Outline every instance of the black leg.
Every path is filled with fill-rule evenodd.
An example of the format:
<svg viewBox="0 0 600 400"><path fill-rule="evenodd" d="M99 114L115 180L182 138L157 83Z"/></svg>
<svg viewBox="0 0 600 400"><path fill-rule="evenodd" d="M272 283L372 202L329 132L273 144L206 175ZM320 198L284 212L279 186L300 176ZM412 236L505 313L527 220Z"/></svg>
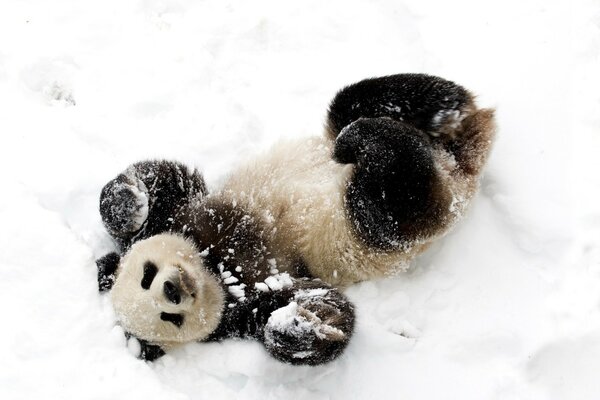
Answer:
<svg viewBox="0 0 600 400"><path fill-rule="evenodd" d="M219 326L208 340L218 340L230 337L252 337L262 341L271 355L281 361L296 365L317 365L331 361L340 355L348 344L353 332L355 316L353 305L336 289L318 280L288 278L289 284L279 289L271 289L247 291L248 300L239 303L231 299L235 306L226 310Z"/></svg>
<svg viewBox="0 0 600 400"><path fill-rule="evenodd" d="M387 117L398 121L402 121L434 136L445 134L450 134L455 130L455 126L473 107L473 99L471 94L464 88L452 82L438 77L421 74L399 74L377 78L367 79L348 86L338 92L330 104L327 125L329 135L333 140L344 127L360 118L370 118Z"/></svg>
<svg viewBox="0 0 600 400"><path fill-rule="evenodd" d="M102 190L100 198L100 211L104 224L111 235L126 248L137 240L170 230L181 208L191 200L206 195L206 187L202 175L196 170L191 170L181 163L166 161L142 161L132 165L114 179L107 183Z"/></svg>
<svg viewBox="0 0 600 400"><path fill-rule="evenodd" d="M443 224L451 199L441 183L436 170L432 154L431 139L428 135L410 125L387 118L373 118L371 119L360 119L344 128L336 140L333 157L338 162L355 164L355 170L347 188L345 197L347 210L356 232L368 245L383 249L397 249L417 239L427 237L435 233Z"/></svg>

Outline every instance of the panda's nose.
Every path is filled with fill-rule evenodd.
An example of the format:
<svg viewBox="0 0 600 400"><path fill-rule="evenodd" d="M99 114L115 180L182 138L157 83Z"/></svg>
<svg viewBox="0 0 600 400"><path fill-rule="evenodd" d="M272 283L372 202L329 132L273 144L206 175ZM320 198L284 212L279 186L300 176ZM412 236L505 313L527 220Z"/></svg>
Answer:
<svg viewBox="0 0 600 400"><path fill-rule="evenodd" d="M169 301L177 305L181 302L181 297L180 292L178 286L173 283L169 281L165 281L164 285L163 286L163 290L166 297Z"/></svg>

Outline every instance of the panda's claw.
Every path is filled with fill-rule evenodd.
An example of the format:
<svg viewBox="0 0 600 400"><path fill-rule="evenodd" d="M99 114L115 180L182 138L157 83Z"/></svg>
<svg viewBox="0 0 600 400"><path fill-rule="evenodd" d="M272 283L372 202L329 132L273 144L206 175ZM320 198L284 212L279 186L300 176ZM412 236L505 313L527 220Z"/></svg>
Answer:
<svg viewBox="0 0 600 400"><path fill-rule="evenodd" d="M313 326L313 330L315 334L319 339L331 341L341 341L345 339L347 335L340 329L335 327L335 320L334 315L339 316L339 310L334 310L338 312L331 313L323 319L318 316L317 313L310 310L302 306L298 306L297 313L300 318L302 318L308 322ZM323 308L319 308L320 314L324 314ZM324 308L332 308L331 306Z"/></svg>

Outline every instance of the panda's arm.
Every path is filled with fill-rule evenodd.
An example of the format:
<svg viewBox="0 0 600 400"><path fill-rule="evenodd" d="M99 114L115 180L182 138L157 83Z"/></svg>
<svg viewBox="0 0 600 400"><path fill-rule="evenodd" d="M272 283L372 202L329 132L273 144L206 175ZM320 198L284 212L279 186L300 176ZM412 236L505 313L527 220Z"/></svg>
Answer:
<svg viewBox="0 0 600 400"><path fill-rule="evenodd" d="M331 361L340 355L347 345L353 332L354 322L354 306L336 289L331 287L319 280L299 279L291 279L291 285L274 291L265 288L248 295L247 301L240 303L233 303L226 311L220 326L210 339L214 340L229 337L253 337L261 341L272 356L281 361L296 365L317 365Z"/></svg>
<svg viewBox="0 0 600 400"><path fill-rule="evenodd" d="M110 234L123 246L127 247L136 241L171 229L181 209L191 201L202 198L207 192L204 180L200 172L190 169L181 163L161 160L152 160L135 163L105 185L101 192L100 199L100 211L103 222Z"/></svg>

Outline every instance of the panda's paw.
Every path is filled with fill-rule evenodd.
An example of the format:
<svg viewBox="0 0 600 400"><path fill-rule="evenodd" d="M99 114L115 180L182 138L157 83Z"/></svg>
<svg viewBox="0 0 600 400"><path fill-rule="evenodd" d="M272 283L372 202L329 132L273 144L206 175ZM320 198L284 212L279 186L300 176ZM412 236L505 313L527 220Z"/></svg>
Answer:
<svg viewBox="0 0 600 400"><path fill-rule="evenodd" d="M140 230L148 218L149 204L149 199L148 190L144 183L139 179L133 176L122 174L115 179L109 182L102 190L100 201L100 211L104 223L111 233L118 236L134 233Z"/></svg>
<svg viewBox="0 0 600 400"><path fill-rule="evenodd" d="M380 249L390 250L408 246L416 239L436 234L445 221L452 198L444 186L436 167L432 139L425 133L407 124L387 118L370 118L357 120L342 130L335 143L333 157L337 162L354 164L353 174L347 184L345 195L345 208L355 234L367 245Z"/></svg>
<svg viewBox="0 0 600 400"><path fill-rule="evenodd" d="M326 289L321 288L308 290L303 293L297 293L293 301L286 306L275 310L271 315L265 327L265 345L277 359L293 364L315 365L325 363L334 359L340 354L346 346L352 334L354 319L354 313L352 305L334 289ZM334 295L328 295L331 290Z"/></svg>
<svg viewBox="0 0 600 400"><path fill-rule="evenodd" d="M361 118L390 118L397 121L401 121L431 135L433 137L456 134L461 122L473 109L473 96L463 87L455 83L439 77L423 74L397 74L388 76L367 79L348 86L339 91L331 102L328 115L327 130L331 138L335 138L344 127Z"/></svg>
<svg viewBox="0 0 600 400"><path fill-rule="evenodd" d="M343 164L358 164L363 167L371 164L384 165L406 153L421 153L418 148L428 148L430 140L426 134L407 124L387 118L361 118L347 126L341 131L335 141L333 153L333 160Z"/></svg>

